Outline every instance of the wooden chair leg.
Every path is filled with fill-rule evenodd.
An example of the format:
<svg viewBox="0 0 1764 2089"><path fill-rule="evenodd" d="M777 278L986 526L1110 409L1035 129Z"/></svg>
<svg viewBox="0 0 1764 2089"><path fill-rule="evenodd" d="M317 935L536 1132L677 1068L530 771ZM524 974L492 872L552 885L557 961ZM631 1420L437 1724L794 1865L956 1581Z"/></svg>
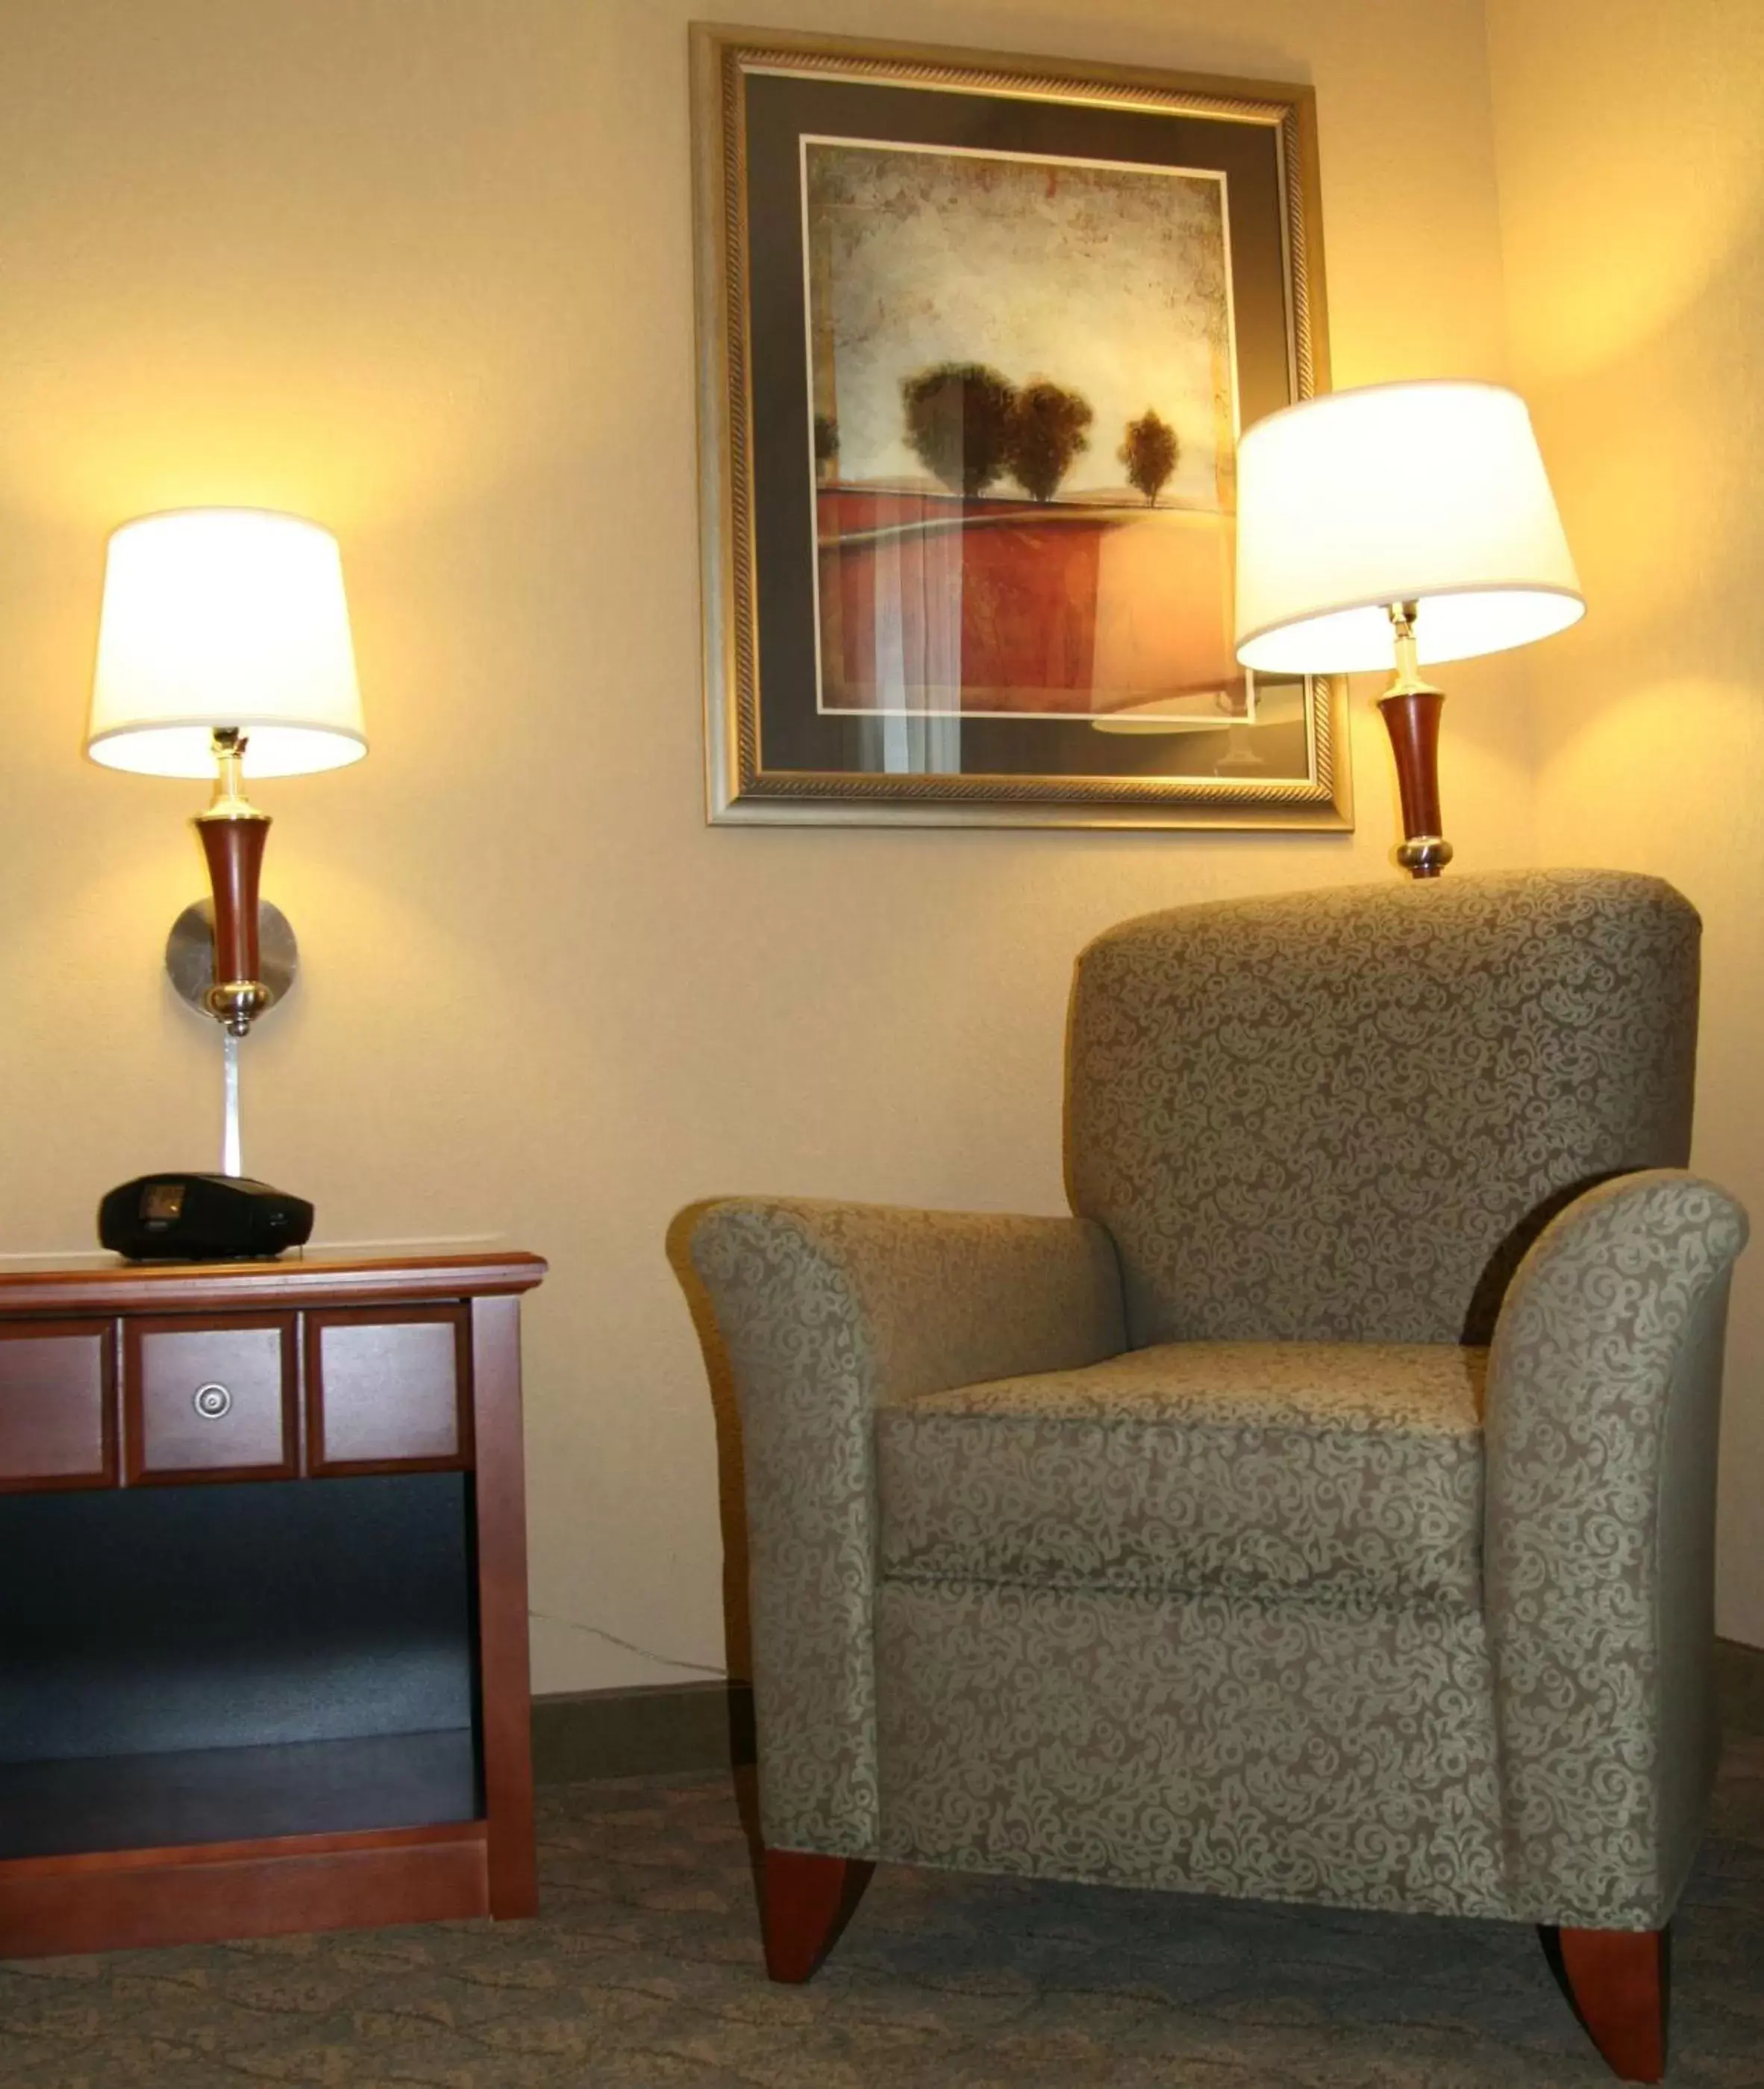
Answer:
<svg viewBox="0 0 1764 2089"><path fill-rule="evenodd" d="M1623 2081L1657 2083L1664 2072L1669 1984L1669 1932L1634 1932L1565 1928L1543 1931L1545 1949L1584 2027L1614 2073Z"/></svg>
<svg viewBox="0 0 1764 2089"><path fill-rule="evenodd" d="M868 1861L769 1848L764 1851L761 1914L767 1971L773 1981L796 1984L809 1980L841 1932L862 1896L875 1867Z"/></svg>

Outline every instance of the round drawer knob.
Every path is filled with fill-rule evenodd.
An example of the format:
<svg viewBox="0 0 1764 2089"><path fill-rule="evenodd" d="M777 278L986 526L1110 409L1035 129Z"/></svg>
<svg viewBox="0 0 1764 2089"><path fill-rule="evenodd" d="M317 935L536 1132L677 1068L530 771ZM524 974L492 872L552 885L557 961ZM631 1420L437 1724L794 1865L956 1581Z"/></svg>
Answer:
<svg viewBox="0 0 1764 2089"><path fill-rule="evenodd" d="M216 1419L223 1418L229 1412L232 1404L232 1396L227 1388L217 1383L208 1383L199 1387L194 1394L193 1404L198 1414L204 1418Z"/></svg>

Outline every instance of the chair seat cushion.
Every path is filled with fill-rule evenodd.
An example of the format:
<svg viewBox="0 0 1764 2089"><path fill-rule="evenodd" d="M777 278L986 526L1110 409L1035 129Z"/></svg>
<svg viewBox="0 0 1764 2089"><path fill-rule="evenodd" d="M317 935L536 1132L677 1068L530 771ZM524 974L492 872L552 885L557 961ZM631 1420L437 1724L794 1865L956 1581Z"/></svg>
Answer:
<svg viewBox="0 0 1764 2089"><path fill-rule="evenodd" d="M1486 1350L1453 1345L1195 1342L1157 1345L1083 1368L991 1381L878 1406L876 1419L882 1572L896 1578L1184 1593L1214 1589L1464 1609L1479 1606L1483 1461L1480 1416Z"/></svg>

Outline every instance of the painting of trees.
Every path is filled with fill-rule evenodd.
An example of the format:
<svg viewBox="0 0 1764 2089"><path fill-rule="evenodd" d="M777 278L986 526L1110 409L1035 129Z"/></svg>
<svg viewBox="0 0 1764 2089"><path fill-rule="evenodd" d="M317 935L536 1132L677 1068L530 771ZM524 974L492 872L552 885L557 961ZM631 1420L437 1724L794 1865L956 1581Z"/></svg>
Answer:
<svg viewBox="0 0 1764 2089"><path fill-rule="evenodd" d="M803 586L791 644L800 647L811 613L816 717L1105 720L1116 714L1162 731L1249 718L1249 690L1232 651L1233 464L1238 411L1224 169L1043 152L979 135L953 146L889 137L799 135L800 269L793 221L779 219L788 247L754 274L776 332L750 339L752 367L778 358L765 422L806 397L813 429L813 567L787 583ZM961 747L914 723L897 755L932 777L1030 746L1033 732ZM1048 735L1044 773L1101 774L1118 750ZM1257 308L1269 328L1257 353L1274 354L1278 227L1261 226ZM792 474L808 478L807 431L797 420ZM770 571L794 572L781 524Z"/></svg>
<svg viewBox="0 0 1764 2089"><path fill-rule="evenodd" d="M981 494L1003 474L1010 461L1017 388L996 370L981 363L948 362L934 365L901 381L908 443L926 468L947 487L971 497Z"/></svg>
<svg viewBox="0 0 1764 2089"><path fill-rule="evenodd" d="M1044 378L1028 383L1017 395L1011 421L1009 465L1013 476L1035 501L1050 500L1077 456L1089 448L1085 431L1093 418L1093 410L1083 396Z"/></svg>
<svg viewBox="0 0 1764 2089"><path fill-rule="evenodd" d="M1149 405L1143 415L1127 423L1123 442L1116 454L1126 469L1129 484L1143 494L1149 506L1155 506L1159 492L1175 471L1180 452L1180 442L1174 429Z"/></svg>

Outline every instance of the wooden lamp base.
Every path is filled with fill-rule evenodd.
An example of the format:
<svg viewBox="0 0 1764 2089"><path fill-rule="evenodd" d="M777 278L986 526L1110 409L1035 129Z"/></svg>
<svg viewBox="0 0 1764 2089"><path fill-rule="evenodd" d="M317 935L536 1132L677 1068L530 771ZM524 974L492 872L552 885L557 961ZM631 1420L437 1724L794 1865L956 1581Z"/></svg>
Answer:
<svg viewBox="0 0 1764 2089"><path fill-rule="evenodd" d="M1398 862L1417 879L1438 877L1454 854L1451 844L1442 838L1437 767L1437 746L1443 693L1436 689L1420 687L1394 690L1378 704L1390 738L1397 773L1406 839L1396 851Z"/></svg>
<svg viewBox="0 0 1764 2089"><path fill-rule="evenodd" d="M242 1038L272 997L260 976L259 908L261 865L271 822L242 794L242 763L248 741L235 727L216 727L211 739L218 774L213 800L194 821L210 873L214 919L214 976L205 996L205 1006L233 1038Z"/></svg>

